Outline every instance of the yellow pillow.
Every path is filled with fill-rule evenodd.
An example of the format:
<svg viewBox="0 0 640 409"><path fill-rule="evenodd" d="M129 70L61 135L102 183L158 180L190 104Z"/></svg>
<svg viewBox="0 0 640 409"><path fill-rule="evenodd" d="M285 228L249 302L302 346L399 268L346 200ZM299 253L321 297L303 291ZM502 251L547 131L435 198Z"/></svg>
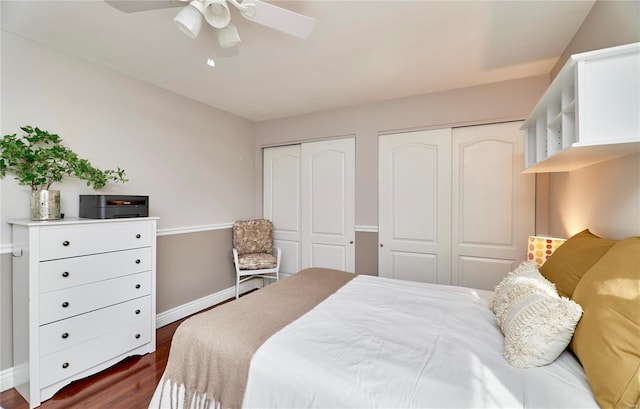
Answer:
<svg viewBox="0 0 640 409"><path fill-rule="evenodd" d="M617 241L613 240L603 239L593 234L587 229L576 234L555 250L548 260L541 266L539 270L544 277L555 284L559 294L566 297L571 298L574 290L584 273L600 259Z"/></svg>
<svg viewBox="0 0 640 409"><path fill-rule="evenodd" d="M615 244L592 268L588 270L575 288L573 299L582 306L584 312L576 328L571 345L572 349L582 364L596 399L601 408L627 409L640 407L640 237L630 237Z"/></svg>

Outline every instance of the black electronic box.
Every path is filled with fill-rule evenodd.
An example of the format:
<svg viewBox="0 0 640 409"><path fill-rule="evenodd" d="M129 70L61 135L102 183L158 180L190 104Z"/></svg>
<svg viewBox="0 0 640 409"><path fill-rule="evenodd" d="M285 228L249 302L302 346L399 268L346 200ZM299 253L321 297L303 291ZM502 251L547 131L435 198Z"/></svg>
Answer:
<svg viewBox="0 0 640 409"><path fill-rule="evenodd" d="M148 217L149 196L125 195L79 195L79 218L104 219L120 218L143 217Z"/></svg>

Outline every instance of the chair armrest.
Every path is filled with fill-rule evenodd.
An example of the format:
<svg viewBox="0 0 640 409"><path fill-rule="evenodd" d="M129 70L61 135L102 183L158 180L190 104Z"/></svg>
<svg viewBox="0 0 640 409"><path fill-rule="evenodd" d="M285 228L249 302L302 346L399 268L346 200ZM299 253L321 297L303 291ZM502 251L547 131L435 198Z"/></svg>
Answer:
<svg viewBox="0 0 640 409"><path fill-rule="evenodd" d="M281 254L281 249L278 247L274 247L273 250L274 256L276 256L277 262L276 267L278 270L280 266Z"/></svg>
<svg viewBox="0 0 640 409"><path fill-rule="evenodd" d="M234 263L237 269L239 264L238 256L238 252L236 248L232 248L233 257L234 259Z"/></svg>

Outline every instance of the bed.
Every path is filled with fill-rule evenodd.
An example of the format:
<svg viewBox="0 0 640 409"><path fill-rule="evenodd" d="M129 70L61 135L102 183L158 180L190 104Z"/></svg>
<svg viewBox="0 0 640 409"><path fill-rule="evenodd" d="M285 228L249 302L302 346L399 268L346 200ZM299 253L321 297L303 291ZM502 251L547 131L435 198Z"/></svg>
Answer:
<svg viewBox="0 0 640 409"><path fill-rule="evenodd" d="M639 359L622 356L630 370L623 368L627 386L611 406L595 395L591 380L577 356L563 346L549 364L519 369L505 359L506 338L496 318L496 294L528 275L516 270L510 274L511 281L492 292L460 287L427 284L352 274L330 269L310 268L230 303L188 319L176 330L167 368L150 403L149 408L236 408L308 408L418 407L427 408L591 408L610 407L633 409L640 396ZM631 267L625 264L626 272L640 281L640 263L636 259L640 238L634 238L631 249L626 249L627 259L633 258ZM637 337L630 346L637 354Z"/></svg>

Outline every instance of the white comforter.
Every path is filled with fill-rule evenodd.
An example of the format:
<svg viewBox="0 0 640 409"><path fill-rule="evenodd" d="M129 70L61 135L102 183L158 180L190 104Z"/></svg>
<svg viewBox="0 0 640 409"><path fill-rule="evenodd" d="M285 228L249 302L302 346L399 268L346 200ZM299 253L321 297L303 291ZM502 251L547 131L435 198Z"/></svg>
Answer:
<svg viewBox="0 0 640 409"><path fill-rule="evenodd" d="M573 355L566 351L553 363L545 367L525 369L512 368L502 356L503 337L487 305L491 292L458 287L424 284L359 275L312 310L273 336L258 349L251 362L243 406L249 408L403 408L408 407L435 408L598 408L582 369ZM157 408L162 385L161 381L149 407ZM180 397L185 389L172 391ZM172 393L167 386L165 394Z"/></svg>
<svg viewBox="0 0 640 409"><path fill-rule="evenodd" d="M293 408L319 407L326 408L419 407L450 408L598 408L581 366L569 352L565 352L552 364L545 367L526 369L513 368L503 359L503 336L486 304L491 293L466 288L415 283L367 276L358 276L314 309L273 336L259 348L252 360L243 406L250 408L280 407Z"/></svg>

